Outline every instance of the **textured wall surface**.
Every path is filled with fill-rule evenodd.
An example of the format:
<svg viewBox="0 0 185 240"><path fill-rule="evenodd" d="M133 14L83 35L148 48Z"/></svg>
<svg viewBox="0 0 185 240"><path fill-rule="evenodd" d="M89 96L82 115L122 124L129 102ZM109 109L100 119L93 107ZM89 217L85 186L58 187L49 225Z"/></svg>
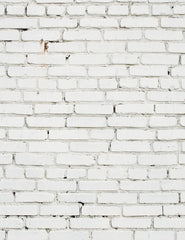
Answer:
<svg viewBox="0 0 185 240"><path fill-rule="evenodd" d="M154 240L185 240L185 235L185 65L185 0L19 0L0 0L0 214L0 240Z"/></svg>

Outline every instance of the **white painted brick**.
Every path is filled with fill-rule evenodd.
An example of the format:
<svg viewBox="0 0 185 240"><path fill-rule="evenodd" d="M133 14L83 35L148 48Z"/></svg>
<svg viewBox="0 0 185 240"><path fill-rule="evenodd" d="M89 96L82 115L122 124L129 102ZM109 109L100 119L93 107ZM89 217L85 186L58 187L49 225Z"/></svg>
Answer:
<svg viewBox="0 0 185 240"><path fill-rule="evenodd" d="M89 65L106 64L107 62L107 60L106 55L94 54L74 54L72 55L71 55L69 59L69 63L73 65L73 64L76 65Z"/></svg>
<svg viewBox="0 0 185 240"><path fill-rule="evenodd" d="M31 180L17 179L11 180L13 179L2 179L0 183L0 189L3 190L18 190L16 191L24 190L22 191L27 190L34 190L35 188L35 182Z"/></svg>
<svg viewBox="0 0 185 240"><path fill-rule="evenodd" d="M123 190L132 190L134 191L138 190L145 191L160 190L160 186L159 182L154 180L152 181L153 180L144 181L140 180L136 181L123 180L120 184L120 188Z"/></svg>
<svg viewBox="0 0 185 240"><path fill-rule="evenodd" d="M0 231L0 238L1 240L5 239L5 231Z"/></svg>
<svg viewBox="0 0 185 240"><path fill-rule="evenodd" d="M50 15L55 15L59 16L63 15L65 11L65 7L64 6L54 5L49 5L47 8L47 14Z"/></svg>
<svg viewBox="0 0 185 240"><path fill-rule="evenodd" d="M6 178L24 178L24 169L19 167L11 166L9 166L5 168L5 174Z"/></svg>
<svg viewBox="0 0 185 240"><path fill-rule="evenodd" d="M106 179L106 170L104 169L89 169L88 172L88 179Z"/></svg>
<svg viewBox="0 0 185 240"><path fill-rule="evenodd" d="M100 229L98 228L102 229L106 229L109 228L109 220L106 218L89 218L85 217L83 218L72 218L70 221L70 225L71 229Z"/></svg>
<svg viewBox="0 0 185 240"><path fill-rule="evenodd" d="M68 165L82 165L86 166L93 165L95 163L93 157L88 155L82 154L61 154L63 155L58 155L56 160L57 164Z"/></svg>
<svg viewBox="0 0 185 240"><path fill-rule="evenodd" d="M152 15L158 15L156 16L164 15L168 15L172 14L172 10L170 5L166 4L156 4L155 6L155 3L152 7Z"/></svg>
<svg viewBox="0 0 185 240"><path fill-rule="evenodd" d="M79 131L79 129L75 130L71 129L69 130L65 129L67 130L51 130L49 133L49 138L52 139L86 139L90 138L88 136L88 132L85 130L80 129Z"/></svg>
<svg viewBox="0 0 185 240"><path fill-rule="evenodd" d="M154 142L153 145L154 152L166 152L171 151L169 152L177 151L178 148L177 143L178 142L168 142L161 141L157 142Z"/></svg>
<svg viewBox="0 0 185 240"><path fill-rule="evenodd" d="M128 172L128 178L133 179L146 179L147 177L147 173L146 169L137 168L135 169L129 169Z"/></svg>
<svg viewBox="0 0 185 240"><path fill-rule="evenodd" d="M95 130L91 130L90 135L91 138L94 139L113 139L114 137L114 131L113 129L97 130L93 129Z"/></svg>
<svg viewBox="0 0 185 240"><path fill-rule="evenodd" d="M184 53L184 43L175 43L169 42L168 45L168 51L171 52Z"/></svg>
<svg viewBox="0 0 185 240"><path fill-rule="evenodd" d="M63 142L29 142L29 151L32 152L67 152L68 150L68 144Z"/></svg>
<svg viewBox="0 0 185 240"><path fill-rule="evenodd" d="M104 37L105 40L134 40L141 39L141 31L139 30L134 30L136 31L132 30L105 30Z"/></svg>
<svg viewBox="0 0 185 240"><path fill-rule="evenodd" d="M185 15L185 0L38 0L34 1L24 0L0 0L0 97L0 240L73 240L123 239L128 240L183 240L185 236L184 226L185 220L185 184L184 180L185 160L185 119L184 115L185 65L184 23Z"/></svg>
<svg viewBox="0 0 185 240"><path fill-rule="evenodd" d="M162 218L154 218L154 227L157 228L165 228L163 229L168 228L168 229L171 228L183 228L184 223L185 219L183 218L173 217L175 218L160 217Z"/></svg>
<svg viewBox="0 0 185 240"><path fill-rule="evenodd" d="M167 171L164 169L150 169L148 173L148 177L151 179L162 179L166 178L167 174Z"/></svg>
<svg viewBox="0 0 185 240"><path fill-rule="evenodd" d="M69 76L73 77L76 76L78 77L86 75L86 69L84 67L78 66L80 67L74 66L64 66L60 67L50 67L48 71L48 75L51 76L64 76L62 77Z"/></svg>
<svg viewBox="0 0 185 240"><path fill-rule="evenodd" d="M122 66L123 67L117 66L111 66L109 67L89 67L88 75L92 77L118 77L127 76L127 71L126 67Z"/></svg>
<svg viewBox="0 0 185 240"><path fill-rule="evenodd" d="M39 22L40 22L40 27L43 28L66 28L64 27L69 28L75 28L77 25L77 21L75 19L63 18L41 18Z"/></svg>
<svg viewBox="0 0 185 240"><path fill-rule="evenodd" d="M50 168L47 170L46 177L50 179L64 178L66 174L66 170L65 169L55 168Z"/></svg>
<svg viewBox="0 0 185 240"><path fill-rule="evenodd" d="M101 35L99 31L97 30L77 30L73 31L71 30L67 30L69 31L64 31L63 35L63 39L66 40L70 41L79 40L101 40Z"/></svg>
<svg viewBox="0 0 185 240"><path fill-rule="evenodd" d="M183 205L177 205L179 206L175 205L173 205L169 206L171 205L168 205L164 206L164 215L169 216L181 216L185 215L185 209Z"/></svg>
<svg viewBox="0 0 185 240"><path fill-rule="evenodd" d="M94 203L96 200L96 195L93 193L59 193L58 196L58 200L61 202L76 203L74 202L78 203L76 202Z"/></svg>
<svg viewBox="0 0 185 240"><path fill-rule="evenodd" d="M144 142L140 141L113 141L111 144L111 150L114 152L125 152L123 151L129 152L133 152L131 151L136 152L141 151L146 152L150 151L150 146L149 142L143 141Z"/></svg>
<svg viewBox="0 0 185 240"><path fill-rule="evenodd" d="M41 41L42 39L47 41L47 40L52 41L56 41L60 39L60 35L61 35L59 31L57 30L29 30L30 31L26 31L22 33L22 40L27 41Z"/></svg>
<svg viewBox="0 0 185 240"><path fill-rule="evenodd" d="M121 168L116 168L112 169L109 169L108 172L108 178L117 179L126 179L128 174L127 173L127 169Z"/></svg>
<svg viewBox="0 0 185 240"><path fill-rule="evenodd" d="M149 114L153 113L154 109L152 108L154 108L152 104L122 104L121 106L121 104L116 106L116 112L119 113L123 113L136 114L138 113L143 114L147 114L147 113Z"/></svg>
<svg viewBox="0 0 185 240"><path fill-rule="evenodd" d="M0 152L25 152L26 148L26 144L24 142L12 141L14 142L2 141L0 143Z"/></svg>
<svg viewBox="0 0 185 240"><path fill-rule="evenodd" d="M14 197L12 193L3 193L3 191L0 195L0 202L2 203L6 203L10 202L10 203L14 201Z"/></svg>
<svg viewBox="0 0 185 240"><path fill-rule="evenodd" d="M118 218L114 218L112 219L112 223L113 227L120 228L143 228L145 229L150 228L151 222L152 221L148 218L128 218L120 217Z"/></svg>
<svg viewBox="0 0 185 240"><path fill-rule="evenodd" d="M99 85L100 89L116 89L117 87L117 81L114 79L100 79L99 81Z"/></svg>
<svg viewBox="0 0 185 240"><path fill-rule="evenodd" d="M7 15L13 15L24 16L25 12L25 7L20 5L8 5L6 9L7 11Z"/></svg>
<svg viewBox="0 0 185 240"><path fill-rule="evenodd" d="M84 15L85 13L85 6L69 6L67 9L67 13L70 15Z"/></svg>
<svg viewBox="0 0 185 240"><path fill-rule="evenodd" d="M105 105L101 104L103 105L97 104L76 104L75 107L75 112L79 114L95 114L100 115L98 114L103 115L109 115L113 113L113 106L111 105Z"/></svg>
<svg viewBox="0 0 185 240"><path fill-rule="evenodd" d="M121 55L117 54L118 55L112 55L111 60L112 63L115 64L130 64L128 65L137 64L138 62L138 57L137 55L129 54L125 55Z"/></svg>
<svg viewBox="0 0 185 240"><path fill-rule="evenodd" d="M8 154L1 153L0 156L0 164L4 165L5 164L11 164L12 162L12 155L7 153Z"/></svg>
<svg viewBox="0 0 185 240"><path fill-rule="evenodd" d="M150 78L144 77L140 79L140 87L143 88L154 88L154 89L158 87L158 79L156 78Z"/></svg>
<svg viewBox="0 0 185 240"><path fill-rule="evenodd" d="M1 30L0 33L0 38L1 42L3 40L7 41L7 40L11 41L12 40L19 40L19 35L20 35L18 30Z"/></svg>
<svg viewBox="0 0 185 240"><path fill-rule="evenodd" d="M134 15L148 15L149 13L149 6L144 4L133 4L131 7L131 14Z"/></svg>
<svg viewBox="0 0 185 240"><path fill-rule="evenodd" d="M120 16L124 15L128 15L128 6L126 5L115 5L115 6L113 5L109 7L108 10L108 15L113 15L118 16L116 15Z"/></svg>
<svg viewBox="0 0 185 240"><path fill-rule="evenodd" d="M184 22L183 18L172 18L168 17L166 18L162 18L161 21L161 26L167 28L165 27L174 28L183 28L184 26Z"/></svg>
<svg viewBox="0 0 185 240"><path fill-rule="evenodd" d="M75 101L96 101L94 100L99 101L103 101L104 99L104 93L102 92L67 92L65 95L65 99L70 102Z"/></svg>
<svg viewBox="0 0 185 240"><path fill-rule="evenodd" d="M9 67L8 71L8 75L11 77L43 77L47 75L47 73L46 68L42 67Z"/></svg>
<svg viewBox="0 0 185 240"><path fill-rule="evenodd" d="M15 156L15 160L16 164L21 165L37 165L35 166L44 165L52 165L54 162L54 157L52 155L46 154L42 154L26 153L17 153Z"/></svg>
<svg viewBox="0 0 185 240"><path fill-rule="evenodd" d="M0 21L0 27L3 28L17 29L18 27L19 29L36 28L37 26L37 21L36 19L20 18L7 18L3 19L3 21Z"/></svg>
<svg viewBox="0 0 185 240"><path fill-rule="evenodd" d="M136 156L133 154L122 154L111 153L107 154L102 154L99 156L98 163L101 165L127 165L136 163Z"/></svg>
<svg viewBox="0 0 185 240"><path fill-rule="evenodd" d="M6 8L2 5L0 5L0 15L4 15L5 9Z"/></svg>
<svg viewBox="0 0 185 240"><path fill-rule="evenodd" d="M26 119L26 123L27 123L29 127L64 127L65 123L65 119L64 118L54 117L29 117Z"/></svg>
<svg viewBox="0 0 185 240"><path fill-rule="evenodd" d="M30 231L24 230L12 230L8 232L8 240L25 239L26 236L26 239L30 240L34 238L36 240L45 240L47 239L47 235L46 231L42 230L28 230Z"/></svg>
<svg viewBox="0 0 185 240"><path fill-rule="evenodd" d="M25 172L26 177L29 178L37 178L35 179L39 178L43 178L44 176L44 169L40 168L27 168Z"/></svg>
<svg viewBox="0 0 185 240"><path fill-rule="evenodd" d="M130 69L130 74L134 76L167 76L167 67L165 66L156 66L158 67L154 66L150 65L151 66L131 66Z"/></svg>
<svg viewBox="0 0 185 240"><path fill-rule="evenodd" d="M57 204L59 205L42 205L40 209L40 215L48 216L49 215L55 215L59 216L66 215L79 215L79 207L76 205L71 205L73 204L67 205Z"/></svg>
<svg viewBox="0 0 185 240"><path fill-rule="evenodd" d="M35 113L38 114L69 114L73 112L73 106L68 104L57 104L51 105L53 104L36 104L35 107ZM56 122L57 119L56 118L54 122ZM39 119L38 123L40 121Z"/></svg>
<svg viewBox="0 0 185 240"><path fill-rule="evenodd" d="M108 126L123 127L145 127L147 123L147 118L143 117L109 117L108 120Z"/></svg>
<svg viewBox="0 0 185 240"><path fill-rule="evenodd" d="M175 5L173 9L174 13L175 14L177 14L182 15L180 14L184 15L185 13L185 6L183 5L177 5L176 7Z"/></svg>
<svg viewBox="0 0 185 240"><path fill-rule="evenodd" d="M60 191L75 190L76 188L76 183L73 181L59 181L43 180L39 180L38 183L38 190L42 190L47 191L45 190L56 191Z"/></svg>
<svg viewBox="0 0 185 240"><path fill-rule="evenodd" d="M77 179L86 177L86 171L83 169L69 169L67 172L67 178L70 179Z"/></svg>
<svg viewBox="0 0 185 240"><path fill-rule="evenodd" d="M47 134L45 130L9 130L8 135L9 135L9 139L22 139L22 140L26 139L31 140L29 139L34 140L45 140L47 138Z"/></svg>
<svg viewBox="0 0 185 240"><path fill-rule="evenodd" d="M86 19L81 19L80 22L80 26L83 27L100 28L111 28L118 27L118 23L115 19L111 18L110 19L98 18L84 18Z"/></svg>
<svg viewBox="0 0 185 240"><path fill-rule="evenodd" d="M106 142L102 142L98 141L96 142L71 142L70 146L70 150L74 152L108 152L108 143Z"/></svg>
<svg viewBox="0 0 185 240"><path fill-rule="evenodd" d="M146 28L150 27L148 28L156 27L158 26L158 22L157 18L148 17L144 18L146 17L129 17L125 18L122 18L121 23L121 27L126 27L130 28L135 27L142 28L140 27L144 28Z"/></svg>
<svg viewBox="0 0 185 240"><path fill-rule="evenodd" d="M103 117L71 117L67 119L67 126L70 127L90 127L88 128L96 127L94 128L99 127L105 127L106 125L106 119Z"/></svg>
<svg viewBox="0 0 185 240"><path fill-rule="evenodd" d="M133 129L132 131L132 129L124 130L125 129L119 130L118 128L117 133L117 139L120 140L125 140L123 139L131 140L138 139L136 140L143 139L154 139L155 137L155 133L154 131L146 130L137 130Z"/></svg>
<svg viewBox="0 0 185 240"><path fill-rule="evenodd" d="M36 218L28 218L26 221L26 225L27 227L33 229L31 228L36 229L34 228L43 229L53 229L51 228L57 229L61 229L66 228L66 224L67 226L65 219L59 218L58 217L56 218L53 217L53 218L48 217L44 218L38 217Z"/></svg>
<svg viewBox="0 0 185 240"><path fill-rule="evenodd" d="M54 199L54 194L45 192L19 192L17 193L16 194L16 202L35 203L34 202L38 203L41 202L41 203L44 202L52 202Z"/></svg>
<svg viewBox="0 0 185 240"><path fill-rule="evenodd" d="M123 42L114 42L110 41L112 42L91 42L87 43L87 48L88 52L99 53L106 53L125 52L125 43Z"/></svg>
<svg viewBox="0 0 185 240"><path fill-rule="evenodd" d="M157 216L162 214L162 207L160 206L153 206L151 210L151 206L139 205L141 206L137 205L133 205L131 206L124 206L123 209L123 215L126 216Z"/></svg>
<svg viewBox="0 0 185 240"><path fill-rule="evenodd" d="M174 240L174 232L172 231L145 231L147 232L143 231L136 231L135 234L135 240L155 240L156 238L160 238L162 237L164 239Z"/></svg>
<svg viewBox="0 0 185 240"><path fill-rule="evenodd" d="M159 113L172 114L170 113L175 114L182 114L184 111L184 106L181 104L159 104L157 105L156 106L156 112Z"/></svg>
<svg viewBox="0 0 185 240"><path fill-rule="evenodd" d="M100 240L104 238L107 239L115 239L113 238L120 239L131 240L132 238L132 232L130 231L121 231L109 230L107 231L94 231L92 237L93 240Z"/></svg>
<svg viewBox="0 0 185 240"><path fill-rule="evenodd" d="M161 52L165 52L165 47L164 43L160 42L134 42L130 41L129 43L128 41L128 51L131 52L154 52L156 53Z"/></svg>
<svg viewBox="0 0 185 240"><path fill-rule="evenodd" d="M62 238L66 239L83 240L87 240L91 239L89 237L89 233L86 231L82 231L66 230L62 230L58 231L51 231L49 234L50 239L53 240L58 240Z"/></svg>
<svg viewBox="0 0 185 240"><path fill-rule="evenodd" d="M98 202L101 203L109 203L114 204L112 203L116 204L115 203L121 204L125 203L126 204L132 204L137 202L137 194L133 193L100 193L98 196Z"/></svg>
<svg viewBox="0 0 185 240"><path fill-rule="evenodd" d="M87 10L88 14L93 15L104 15L105 14L105 10L106 10L105 6L104 6L90 5L92 6L88 6Z"/></svg>
<svg viewBox="0 0 185 240"><path fill-rule="evenodd" d="M89 191L89 190L100 191L110 191L117 190L118 188L118 183L115 181L81 181L80 180L79 185L80 190Z"/></svg>
<svg viewBox="0 0 185 240"><path fill-rule="evenodd" d="M38 206L34 205L1 205L0 208L0 215L20 215L25 216L23 215L28 215L32 216L33 215L37 215L38 213Z"/></svg>
<svg viewBox="0 0 185 240"><path fill-rule="evenodd" d="M175 40L182 40L182 33L181 31L177 31L163 30L147 30L145 33L145 35L146 39L151 40L170 40L168 41Z"/></svg>
<svg viewBox="0 0 185 240"><path fill-rule="evenodd" d="M179 240L183 238L185 234L185 232L184 231L181 231L177 232L177 240Z"/></svg>
<svg viewBox="0 0 185 240"><path fill-rule="evenodd" d="M177 163L177 157L173 154L162 154L164 155L160 154L147 154L143 155L139 155L138 158L138 163L142 165L172 165Z"/></svg>
<svg viewBox="0 0 185 240"><path fill-rule="evenodd" d="M95 206L87 205L82 208L82 215L89 216L115 216L120 215L121 209L119 207L105 206L101 206L103 205Z"/></svg>
<svg viewBox="0 0 185 240"><path fill-rule="evenodd" d="M34 52L32 53L37 52L35 53L43 52L43 45L39 44L41 43L33 42L7 42L6 46L6 50L9 52L18 52L22 53L29 52Z"/></svg>
<svg viewBox="0 0 185 240"><path fill-rule="evenodd" d="M179 59L178 55L171 55L155 54L146 54L148 55L143 55L141 58L141 62L144 64L161 64L170 65L174 65L178 64Z"/></svg>
<svg viewBox="0 0 185 240"><path fill-rule="evenodd" d="M51 64L55 64L59 65L60 64L64 64L65 62L65 56L62 54L47 54L49 55L45 54L44 57L42 53L41 55L35 54L29 54L27 58L28 62L28 63L37 64L45 64L49 65Z"/></svg>
<svg viewBox="0 0 185 240"><path fill-rule="evenodd" d="M1 217L3 218L0 218L1 226L2 228L7 229L21 229L24 225L23 221L21 221L23 220L16 217L12 217L6 218ZM6 239L3 236L2 240Z"/></svg>
<svg viewBox="0 0 185 240"><path fill-rule="evenodd" d="M33 4L31 4L27 6L27 15L30 16L43 16L45 13L45 8L44 6L40 6Z"/></svg>

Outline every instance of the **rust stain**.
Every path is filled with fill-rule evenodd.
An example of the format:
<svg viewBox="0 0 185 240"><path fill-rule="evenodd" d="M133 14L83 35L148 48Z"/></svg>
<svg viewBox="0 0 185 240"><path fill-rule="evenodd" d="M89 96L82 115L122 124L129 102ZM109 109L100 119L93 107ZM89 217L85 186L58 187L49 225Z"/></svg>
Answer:
<svg viewBox="0 0 185 240"><path fill-rule="evenodd" d="M44 42L44 51L45 53L48 49L48 42Z"/></svg>

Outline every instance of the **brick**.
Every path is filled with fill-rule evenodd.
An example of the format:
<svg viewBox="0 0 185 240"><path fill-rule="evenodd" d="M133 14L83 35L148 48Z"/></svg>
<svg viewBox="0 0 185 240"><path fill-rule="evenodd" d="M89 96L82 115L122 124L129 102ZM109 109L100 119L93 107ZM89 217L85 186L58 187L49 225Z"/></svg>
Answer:
<svg viewBox="0 0 185 240"><path fill-rule="evenodd" d="M49 234L50 239L53 240L58 240L62 238L66 239L69 238L67 239L83 240L90 240L89 235L87 231L82 231L66 230L62 230L58 231L51 231Z"/></svg>
<svg viewBox="0 0 185 240"><path fill-rule="evenodd" d="M130 231L122 231L112 230L108 230L106 231L94 231L92 237L93 240L101 240L102 238L111 239L115 238L120 239L122 238L127 240L131 240L132 238L132 232Z"/></svg>
<svg viewBox="0 0 185 240"><path fill-rule="evenodd" d="M81 218L71 219L70 222L70 227L73 229L89 229L89 228L93 229L97 229L101 228L105 229L109 228L109 220L106 218L87 218L83 217L85 218Z"/></svg>
<svg viewBox="0 0 185 240"><path fill-rule="evenodd" d="M148 218L128 218L121 217L117 218L113 218L112 220L112 223L113 227L120 228L131 228L129 229L136 228L143 228L145 229L150 228L151 222L152 221Z"/></svg>
<svg viewBox="0 0 185 240"><path fill-rule="evenodd" d="M136 231L135 235L135 239L138 240L142 240L140 239L147 240L153 240L159 237L162 237L164 239L174 240L174 232L172 231L146 231L148 232L142 231Z"/></svg>
<svg viewBox="0 0 185 240"><path fill-rule="evenodd" d="M12 230L8 232L8 240L16 240L17 238L20 239L20 240L25 238L25 237L29 240L33 239L34 238L36 240L45 240L47 239L47 235L46 231L42 230L38 231L39 230L28 230L30 231L24 230Z"/></svg>

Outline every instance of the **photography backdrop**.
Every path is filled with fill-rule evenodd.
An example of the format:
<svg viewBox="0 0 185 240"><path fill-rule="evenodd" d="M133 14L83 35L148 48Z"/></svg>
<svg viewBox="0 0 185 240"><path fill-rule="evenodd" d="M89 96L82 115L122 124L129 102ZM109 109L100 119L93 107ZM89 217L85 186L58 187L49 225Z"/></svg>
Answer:
<svg viewBox="0 0 185 240"><path fill-rule="evenodd" d="M0 240L185 240L185 69L185 0L32 0L0 0Z"/></svg>

